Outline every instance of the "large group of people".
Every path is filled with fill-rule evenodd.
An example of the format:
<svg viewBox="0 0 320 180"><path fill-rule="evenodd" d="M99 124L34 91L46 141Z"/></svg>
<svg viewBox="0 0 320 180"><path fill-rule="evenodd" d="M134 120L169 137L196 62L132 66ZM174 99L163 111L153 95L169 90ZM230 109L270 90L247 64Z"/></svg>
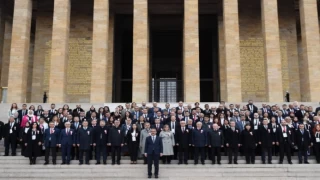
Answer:
<svg viewBox="0 0 320 180"><path fill-rule="evenodd" d="M139 106L135 103L126 103L124 107L120 104L113 111L107 106L101 107L97 110L93 105L87 112L77 105L75 109L70 109L67 104L57 110L53 103L50 109L43 109L40 105L36 107L32 105L28 108L25 103L20 110L14 102L8 112L8 122L0 122L0 138L4 137L5 156L8 156L11 148L11 155L15 157L17 147L21 147L21 154L29 159L31 164L36 164L36 157L45 156L45 165L49 164L50 157L53 164L56 164L57 152L61 152L62 164L70 164L70 160L78 160L80 164L89 164L89 160L95 159L97 164L107 164L107 158L110 153L112 157L112 165L121 163L121 156L130 156L131 164L136 164L139 158L143 159L145 165L161 159L164 164L171 164L172 159L178 160L178 164L188 164L188 160L192 159L195 165L200 162L205 165L205 160L211 160L212 164L221 164L221 155L228 156L229 164L237 164L238 154L245 156L246 164L255 164L255 156L260 156L263 164L272 164L272 157L277 156L281 165L286 154L288 163L292 164L291 158L296 153L300 164L304 163L308 164L308 156L315 156L316 162L320 164L320 108L315 109L296 102L290 104L272 105L263 104L259 108L250 100L247 105L233 104L220 103L218 107L211 107L207 104L202 106L197 102L193 105L179 102L177 107L171 107L167 102L161 109L155 101L151 107L147 107L145 101ZM154 143L162 143L154 148ZM157 156L150 157L154 151Z"/></svg>

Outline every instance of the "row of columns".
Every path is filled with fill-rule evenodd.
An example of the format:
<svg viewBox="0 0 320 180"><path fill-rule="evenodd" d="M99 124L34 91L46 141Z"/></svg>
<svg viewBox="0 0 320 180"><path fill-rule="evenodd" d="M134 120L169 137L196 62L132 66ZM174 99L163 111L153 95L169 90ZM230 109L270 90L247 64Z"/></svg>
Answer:
<svg viewBox="0 0 320 180"><path fill-rule="evenodd" d="M29 55L30 30L32 13L32 0L15 0L12 36L8 86L8 102L25 102L26 96L26 64L28 63ZM112 65L109 47L110 43L109 12L109 0L94 0L92 68L94 71L91 78L91 92L90 101L94 103L111 101L111 79L108 75L108 66ZM71 0L54 0L54 8L51 61L49 92L49 102L61 103L65 101L66 83L66 68L68 57L68 48L70 25L70 14ZM306 71L301 77L301 92L310 94L309 101L318 101L320 92L318 73L319 47L319 31L317 5L317 0L300 0L300 10L302 37L303 62L300 64L305 67ZM238 0L223 0L223 23L226 88L226 101L235 102L242 102L241 83L241 76L239 23ZM149 101L149 45L148 0L134 0L133 45L133 83L132 92L133 102ZM262 32L264 39L267 93L269 101L277 101L283 98L283 91L282 84L278 82L282 77L281 62L277 0L261 0L262 26ZM199 4L198 0L184 0L184 29L183 52L184 102L194 102L200 100L199 53L199 14L198 10Z"/></svg>

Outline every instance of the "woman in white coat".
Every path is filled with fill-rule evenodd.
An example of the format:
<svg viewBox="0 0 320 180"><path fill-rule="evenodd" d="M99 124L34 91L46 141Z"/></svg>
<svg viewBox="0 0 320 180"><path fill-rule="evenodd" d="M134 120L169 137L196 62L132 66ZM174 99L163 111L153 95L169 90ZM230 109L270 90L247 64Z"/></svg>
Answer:
<svg viewBox="0 0 320 180"><path fill-rule="evenodd" d="M162 155L163 164L169 164L171 163L171 159L174 154L173 148L175 144L174 135L170 130L168 125L164 125L163 130L163 132L162 130L159 136L162 138L163 148L163 157Z"/></svg>

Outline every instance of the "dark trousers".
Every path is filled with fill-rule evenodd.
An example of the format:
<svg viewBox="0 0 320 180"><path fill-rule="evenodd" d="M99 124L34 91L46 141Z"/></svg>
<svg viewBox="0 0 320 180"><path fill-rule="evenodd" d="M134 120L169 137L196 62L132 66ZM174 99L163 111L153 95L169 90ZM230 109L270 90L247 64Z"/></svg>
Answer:
<svg viewBox="0 0 320 180"><path fill-rule="evenodd" d="M228 155L229 163L233 162L232 161L232 155L234 158L234 162L237 162L239 148L237 147L229 147L227 148L228 152Z"/></svg>
<svg viewBox="0 0 320 180"><path fill-rule="evenodd" d="M204 163L205 157L205 147L194 147L194 162L197 163L198 163L199 156L199 152L201 155L201 162Z"/></svg>
<svg viewBox="0 0 320 180"><path fill-rule="evenodd" d="M283 162L284 156L284 152L286 152L286 154L288 162L291 162L291 147L289 143L288 142L284 142L279 145L280 157L280 162Z"/></svg>
<svg viewBox="0 0 320 180"><path fill-rule="evenodd" d="M32 163L35 163L37 158L38 157L33 156L31 157L29 157L29 161Z"/></svg>
<svg viewBox="0 0 320 180"><path fill-rule="evenodd" d="M62 157L62 162L65 163L70 163L71 151L72 145L61 145Z"/></svg>
<svg viewBox="0 0 320 180"><path fill-rule="evenodd" d="M121 146L112 146L112 162L114 165L115 161L115 156L117 153L117 163L120 163L121 157Z"/></svg>
<svg viewBox="0 0 320 180"><path fill-rule="evenodd" d="M308 160L308 156L307 149L299 149L298 152L299 163L302 162L302 156L304 156L304 162L307 162Z"/></svg>
<svg viewBox="0 0 320 180"><path fill-rule="evenodd" d="M262 162L265 162L266 158L265 160L266 153L267 151L268 157L268 162L271 162L272 160L272 147L262 147L261 150L261 156Z"/></svg>
<svg viewBox="0 0 320 180"><path fill-rule="evenodd" d="M97 163L100 163L101 153L102 153L103 158L103 162L106 162L107 158L107 149L106 145L103 144L103 145L96 146L96 157Z"/></svg>
<svg viewBox="0 0 320 180"><path fill-rule="evenodd" d="M50 147L50 144L49 147L46 147L45 152L45 162L49 163L47 162L49 162L49 158L50 152L51 150L52 156L52 162L55 163L56 163L56 147Z"/></svg>
<svg viewBox="0 0 320 180"><path fill-rule="evenodd" d="M90 157L89 158L89 153L90 149L84 149L86 150L80 149L79 154L79 162L82 163L83 163L83 158L84 152L86 157L85 159L85 163L89 163Z"/></svg>
<svg viewBox="0 0 320 180"><path fill-rule="evenodd" d="M188 151L188 159L194 159L194 147L193 146L189 146Z"/></svg>
<svg viewBox="0 0 320 180"><path fill-rule="evenodd" d="M147 156L148 168L148 175L151 176L152 174L152 164L154 164L155 168L155 173L153 174L158 175L159 173L159 159L160 155L159 154L155 154L153 150L153 153L152 154L148 154Z"/></svg>
<svg viewBox="0 0 320 180"><path fill-rule="evenodd" d="M320 143L314 143L314 154L316 158L317 163L320 163Z"/></svg>
<svg viewBox="0 0 320 180"><path fill-rule="evenodd" d="M245 156L247 165L248 164L251 162L251 163L255 163L255 149L251 148L243 148L243 149Z"/></svg>
<svg viewBox="0 0 320 180"><path fill-rule="evenodd" d="M137 161L138 149L138 142L134 141L136 142L131 142L128 146L130 154L130 157L131 161Z"/></svg>
<svg viewBox="0 0 320 180"><path fill-rule="evenodd" d="M169 163L171 163L172 156L168 155L166 156L162 156L162 160L164 164Z"/></svg>
<svg viewBox="0 0 320 180"><path fill-rule="evenodd" d="M14 137L8 136L10 137L5 138L5 155L9 155L9 148L11 145L11 153L12 155L16 155L16 139Z"/></svg>
<svg viewBox="0 0 320 180"><path fill-rule="evenodd" d="M215 163L215 159L216 159L215 157L217 156L217 163L218 161L220 164L221 158L221 147L211 147L211 151L212 163Z"/></svg>
<svg viewBox="0 0 320 180"><path fill-rule="evenodd" d="M188 146L186 147L179 146L178 149L179 158L179 162L182 163L182 160L185 164L188 160L188 148L189 150Z"/></svg>
<svg viewBox="0 0 320 180"><path fill-rule="evenodd" d="M174 146L173 149L174 152L173 159L177 160L177 156L178 152L177 154L178 150L177 146Z"/></svg>
<svg viewBox="0 0 320 180"><path fill-rule="evenodd" d="M79 147L77 146L73 147L72 146L71 155L72 159L79 159Z"/></svg>
<svg viewBox="0 0 320 180"><path fill-rule="evenodd" d="M279 146L275 145L274 145L272 147L272 155L277 156L278 156L279 152Z"/></svg>

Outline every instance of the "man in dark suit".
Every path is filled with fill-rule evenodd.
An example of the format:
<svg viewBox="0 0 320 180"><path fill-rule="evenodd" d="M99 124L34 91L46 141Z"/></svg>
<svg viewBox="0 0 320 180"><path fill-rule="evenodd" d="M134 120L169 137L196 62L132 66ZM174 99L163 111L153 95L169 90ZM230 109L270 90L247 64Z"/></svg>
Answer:
<svg viewBox="0 0 320 180"><path fill-rule="evenodd" d="M221 147L223 147L224 143L224 138L223 133L220 129L219 131L219 126L217 124L213 124L213 130L210 130L208 133L208 145L210 149L211 147L212 159L212 164L215 164L215 156L217 156L217 162L220 166L221 162Z"/></svg>
<svg viewBox="0 0 320 180"><path fill-rule="evenodd" d="M77 106L76 104L76 108L75 108L72 113L73 117L79 116L78 117L80 116L80 112L84 112L84 110L82 109L80 104L78 104Z"/></svg>
<svg viewBox="0 0 320 180"><path fill-rule="evenodd" d="M229 164L232 164L232 153L234 156L234 164L238 164L237 161L239 148L240 146L240 131L237 127L236 129L236 125L235 121L231 121L230 124L230 128L227 128L225 134L225 138L227 150L228 152Z"/></svg>
<svg viewBox="0 0 320 180"><path fill-rule="evenodd" d="M76 140L76 136L74 130L70 128L71 124L70 122L67 122L63 125L65 125L65 129L63 129L60 133L59 143L59 147L61 147L62 155L62 165L67 164L69 165L70 164L71 148L73 146L75 146Z"/></svg>
<svg viewBox="0 0 320 180"><path fill-rule="evenodd" d="M297 119L298 117L299 123L303 123L303 119L305 112L306 114L305 107L302 103L302 105L300 105L300 109L296 111L295 117L296 115Z"/></svg>
<svg viewBox="0 0 320 180"><path fill-rule="evenodd" d="M206 131L202 128L202 124L201 122L197 122L196 124L196 128L193 130L192 137L192 144L194 147L194 164L196 165L198 164L199 154L200 152L201 156L201 162L204 166L205 162L204 163L205 158L205 148L207 145L207 131Z"/></svg>
<svg viewBox="0 0 320 180"><path fill-rule="evenodd" d="M162 130L163 126L164 125L160 123L160 119L155 119L155 124L151 126L151 128L155 128L157 132L157 136L159 136L159 135Z"/></svg>
<svg viewBox="0 0 320 180"><path fill-rule="evenodd" d="M246 105L248 110L252 113L251 114L257 113L258 109L255 105L254 105L252 100L249 100L247 105Z"/></svg>
<svg viewBox="0 0 320 180"><path fill-rule="evenodd" d="M53 122L50 122L49 124L49 128L45 130L43 137L43 140L45 148L45 161L44 165L45 165L49 164L49 160L50 150L52 154L52 162L55 166L56 162L56 147L57 147L59 143L59 139L60 131L57 127L56 129L55 126Z"/></svg>
<svg viewBox="0 0 320 180"><path fill-rule="evenodd" d="M6 125L5 123L4 132L4 136L3 136L5 139L5 156L8 156L9 154L9 148L11 145L11 154L12 156L16 156L16 148L17 140L19 136L19 127L20 127L15 121L14 117L10 117L9 120L9 121Z"/></svg>
<svg viewBox="0 0 320 180"><path fill-rule="evenodd" d="M268 124L268 119L264 119L263 122L263 123L259 128L259 143L261 146L261 153L262 163L265 164L265 154L267 151L268 155L268 163L271 164L272 164L272 147L275 143L275 134L273 131L272 127L269 127Z"/></svg>
<svg viewBox="0 0 320 180"><path fill-rule="evenodd" d="M104 125L107 123L104 121L100 121L100 126L95 127L93 130L93 146L97 147L96 148L96 157L97 163L95 164L100 164L100 156L102 152L103 160L103 164L107 164L107 148L106 148L108 141L108 127Z"/></svg>
<svg viewBox="0 0 320 180"><path fill-rule="evenodd" d="M179 128L179 124L177 120L176 121L176 116L171 116L171 120L168 124L171 131L174 135L175 140L176 138L176 129ZM173 147L174 151L173 159L175 159L176 161L177 157L177 146L175 146Z"/></svg>
<svg viewBox="0 0 320 180"><path fill-rule="evenodd" d="M83 154L85 153L86 158L85 161L86 164L89 165L89 151L91 150L92 142L92 129L88 127L88 122L86 121L85 120L82 124L82 128L79 129L77 133L77 145L79 148L79 165L82 165L83 163Z"/></svg>
<svg viewBox="0 0 320 180"><path fill-rule="evenodd" d="M51 104L51 109L49 110L49 114L50 118L51 118L56 115L57 115L57 110L55 108L55 104Z"/></svg>
<svg viewBox="0 0 320 180"><path fill-rule="evenodd" d="M298 148L298 152L299 164L302 164L302 156L304 156L304 162L305 164L309 164L308 159L308 154L307 152L311 145L310 131L309 133L309 131L305 129L304 124L299 124L299 128L295 133L295 144L296 144Z"/></svg>
<svg viewBox="0 0 320 180"><path fill-rule="evenodd" d="M147 159L148 165L148 178L151 178L152 174L152 164L154 164L155 168L155 178L158 178L159 172L159 159L162 155L163 151L163 147L162 140L160 137L156 136L156 129L152 128L154 129L151 129L151 136L150 136L146 138L144 154Z"/></svg>
<svg viewBox="0 0 320 180"><path fill-rule="evenodd" d="M28 105L24 104L22 105L22 109L17 111L18 113L18 117L20 124L22 121L22 119L25 114L26 116L28 112L27 107L27 106Z"/></svg>
<svg viewBox="0 0 320 180"><path fill-rule="evenodd" d="M279 147L280 151L280 155L279 164L282 164L283 162L284 156L284 152L286 152L287 158L289 164L292 164L291 157L291 146L293 142L291 134L292 133L290 129L285 120L282 120L281 125L281 126L277 128L276 133L276 143Z"/></svg>
<svg viewBox="0 0 320 180"><path fill-rule="evenodd" d="M80 121L79 123L79 117L77 116L75 117L74 118L73 123L71 125L71 129L73 129L75 134L75 136L77 136L79 128L80 130L82 126L81 123ZM79 158L79 147L77 146L73 146L71 150L71 160L75 160L74 159L78 160Z"/></svg>
<svg viewBox="0 0 320 180"><path fill-rule="evenodd" d="M112 165L115 165L115 154L117 154L117 164L120 165L121 156L121 148L124 144L124 133L121 129L120 125L120 121L119 120L115 120L114 125L109 131L108 140L108 145L111 146L112 152Z"/></svg>
<svg viewBox="0 0 320 180"><path fill-rule="evenodd" d="M1 120L0 122L0 141L1 141L4 135L4 124Z"/></svg>
<svg viewBox="0 0 320 180"><path fill-rule="evenodd" d="M180 121L180 128L177 128L176 131L176 145L178 148L179 160L178 164L182 164L182 160L184 163L184 164L188 164L188 154L189 146L191 146L192 142L192 134L186 126L186 122L184 121Z"/></svg>

